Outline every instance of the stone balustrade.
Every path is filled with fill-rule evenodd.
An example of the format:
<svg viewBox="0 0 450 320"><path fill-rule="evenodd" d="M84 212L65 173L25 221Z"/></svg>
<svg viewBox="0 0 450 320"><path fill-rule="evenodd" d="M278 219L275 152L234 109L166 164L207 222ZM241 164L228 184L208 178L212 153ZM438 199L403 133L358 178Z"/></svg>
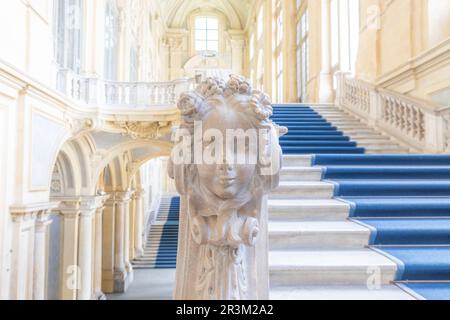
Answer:
<svg viewBox="0 0 450 320"><path fill-rule="evenodd" d="M68 69L58 69L57 74L56 87L58 91L79 102L89 105L96 105L104 107L127 108L149 108L153 107L174 105L178 95L185 91L191 90L195 84L195 79L184 78L168 82L128 82L110 81L94 78L90 78L81 76Z"/></svg>
<svg viewBox="0 0 450 320"><path fill-rule="evenodd" d="M348 73L337 73L338 84L336 105L357 116L380 131L392 136L410 147L413 152L449 153L450 149L450 106L444 107L431 102L411 97L374 86L353 78L349 78Z"/></svg>

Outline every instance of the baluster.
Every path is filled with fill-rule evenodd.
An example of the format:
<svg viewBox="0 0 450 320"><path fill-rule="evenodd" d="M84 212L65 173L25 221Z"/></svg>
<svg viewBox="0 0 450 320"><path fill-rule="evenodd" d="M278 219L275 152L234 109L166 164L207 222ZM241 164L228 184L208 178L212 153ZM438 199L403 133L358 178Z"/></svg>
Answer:
<svg viewBox="0 0 450 320"><path fill-rule="evenodd" d="M155 103L154 86L153 85L149 85L148 88L148 104L150 105L154 105Z"/></svg>
<svg viewBox="0 0 450 320"><path fill-rule="evenodd" d="M445 130L444 135L445 133L445 150L448 152L450 152L450 113L445 115L444 114L445 128L446 126Z"/></svg>

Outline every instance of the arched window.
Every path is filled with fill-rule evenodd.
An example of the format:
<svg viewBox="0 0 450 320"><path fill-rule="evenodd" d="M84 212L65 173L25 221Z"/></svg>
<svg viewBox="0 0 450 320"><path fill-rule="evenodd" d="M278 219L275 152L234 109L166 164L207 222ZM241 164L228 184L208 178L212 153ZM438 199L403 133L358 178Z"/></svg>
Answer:
<svg viewBox="0 0 450 320"><path fill-rule="evenodd" d="M359 38L359 1L347 0L331 0L331 25L332 65L333 71L354 71L356 62Z"/></svg>
<svg viewBox="0 0 450 320"><path fill-rule="evenodd" d="M217 17L209 16L200 16L195 19L195 50L198 52L203 52L208 51L217 54L219 50L219 21Z"/></svg>
<svg viewBox="0 0 450 320"><path fill-rule="evenodd" d="M119 14L117 6L117 0L108 0L106 4L105 11L105 47L104 70L104 75L105 79L112 80L117 80L118 76L118 63L119 29Z"/></svg>
<svg viewBox="0 0 450 320"><path fill-rule="evenodd" d="M70 69L77 73L81 72L83 63L82 59L83 41L82 37L83 33L83 20L84 0L54 0L54 54L57 64L62 68Z"/></svg>
<svg viewBox="0 0 450 320"><path fill-rule="evenodd" d="M283 90L284 86L283 77L283 52L282 48L283 40L283 26L284 22L283 15L282 0L275 0L274 5L274 36L275 40L274 49L274 58L275 80L274 87L278 103L282 102L283 98Z"/></svg>

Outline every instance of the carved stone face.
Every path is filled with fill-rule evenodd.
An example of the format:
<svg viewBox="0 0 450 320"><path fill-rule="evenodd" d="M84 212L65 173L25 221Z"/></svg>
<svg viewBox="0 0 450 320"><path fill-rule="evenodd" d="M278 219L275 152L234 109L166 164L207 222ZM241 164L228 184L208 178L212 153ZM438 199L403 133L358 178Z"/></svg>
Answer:
<svg viewBox="0 0 450 320"><path fill-rule="evenodd" d="M223 137L221 144L215 137L210 139L207 136L202 142L203 150L203 154L214 154L218 150L217 146L222 146L221 161L216 161L213 163L206 163L198 164L197 167L201 184L218 197L225 200L232 199L241 193L249 189L253 177L256 173L256 163L250 159L257 159L257 149L255 145L251 145L257 138L257 131L254 129L244 113L233 110L224 106L219 106L211 110L205 117L203 121L203 133L214 132ZM227 132L230 133L230 129L240 129L246 132L252 138L244 139L239 142L233 137L227 136ZM245 161L237 161L238 158L245 159ZM234 139L234 143L231 143L230 139ZM230 161L230 159L235 159L235 161Z"/></svg>

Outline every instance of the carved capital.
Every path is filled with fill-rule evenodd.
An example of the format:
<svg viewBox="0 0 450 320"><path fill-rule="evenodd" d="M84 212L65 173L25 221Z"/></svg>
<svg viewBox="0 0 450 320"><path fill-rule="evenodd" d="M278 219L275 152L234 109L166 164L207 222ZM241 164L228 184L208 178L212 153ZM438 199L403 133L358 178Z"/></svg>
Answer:
<svg viewBox="0 0 450 320"><path fill-rule="evenodd" d="M44 221L49 219L52 210L58 207L59 203L57 202L52 202L48 203L41 203L29 205L19 206L11 206L10 210L13 222L20 222L31 221L31 220L39 222Z"/></svg>
<svg viewBox="0 0 450 320"><path fill-rule="evenodd" d="M95 121L89 118L85 118L79 119L68 116L66 116L65 118L67 129L71 132L71 136L75 137L80 135L86 132L93 130L95 126Z"/></svg>

